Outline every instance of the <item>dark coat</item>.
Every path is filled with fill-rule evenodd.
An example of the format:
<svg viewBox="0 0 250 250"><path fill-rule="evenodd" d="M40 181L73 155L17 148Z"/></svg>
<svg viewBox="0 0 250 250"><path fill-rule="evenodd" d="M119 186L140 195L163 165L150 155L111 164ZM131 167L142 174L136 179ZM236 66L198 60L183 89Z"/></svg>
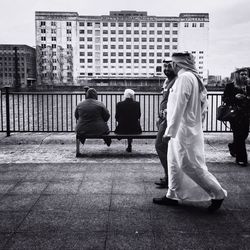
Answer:
<svg viewBox="0 0 250 250"><path fill-rule="evenodd" d="M132 98L128 98L116 104L116 113L115 117L118 123L118 124L115 130L115 133L120 134L139 134L142 132L139 119L141 115L140 106L139 102L134 101Z"/></svg>
<svg viewBox="0 0 250 250"><path fill-rule="evenodd" d="M77 120L76 128L75 129L76 133L80 135L97 135L97 136L110 133L109 132L109 128L107 124L107 122L110 118L110 114L106 107L105 108L104 104L94 99L87 99L78 104L75 111L75 117Z"/></svg>

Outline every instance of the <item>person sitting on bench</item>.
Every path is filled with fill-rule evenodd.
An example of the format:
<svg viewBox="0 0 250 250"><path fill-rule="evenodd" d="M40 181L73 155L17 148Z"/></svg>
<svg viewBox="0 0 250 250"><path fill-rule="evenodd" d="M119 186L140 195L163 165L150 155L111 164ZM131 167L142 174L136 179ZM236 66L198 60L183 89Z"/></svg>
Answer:
<svg viewBox="0 0 250 250"><path fill-rule="evenodd" d="M97 100L97 91L93 88L89 88L86 93L86 99L77 105L75 112L75 118L77 119L77 123L75 129L77 137L83 145L85 142L85 136L90 135L98 135L96 136L107 135L110 131L107 122L110 118L110 114L108 110L103 103ZM105 138L104 141L109 147L111 144L111 138Z"/></svg>
<svg viewBox="0 0 250 250"><path fill-rule="evenodd" d="M140 106L139 102L135 101L134 98L134 91L131 89L126 89L124 93L124 99L126 100L117 103L116 108L116 113L115 117L118 124L115 130L116 135L117 134L141 134L142 132L141 126L140 124L140 120L139 120L141 115ZM128 139L128 146L126 149L127 152L132 152L132 139Z"/></svg>

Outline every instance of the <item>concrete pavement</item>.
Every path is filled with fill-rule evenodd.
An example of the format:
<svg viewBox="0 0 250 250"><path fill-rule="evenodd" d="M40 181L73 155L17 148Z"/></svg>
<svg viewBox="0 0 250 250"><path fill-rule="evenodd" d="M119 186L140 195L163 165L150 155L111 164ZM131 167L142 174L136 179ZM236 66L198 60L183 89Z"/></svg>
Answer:
<svg viewBox="0 0 250 250"><path fill-rule="evenodd" d="M18 133L6 138L4 134L0 134L0 249L144 249L250 249L250 167L243 168L235 165L234 160L228 153L227 145L232 138L232 134L206 134L205 141L206 157L209 169L229 193L221 208L216 214L209 214L205 211L209 203L188 204L184 206L174 207L159 206L152 203L152 197L162 197L167 191L156 189L154 183L163 173L159 160L155 153L153 140L134 140L132 154L125 152L126 141L113 141L111 147L107 147L101 140L89 140L81 150L83 157L75 158L75 134L31 133L24 134ZM249 153L250 144L248 139L247 145Z"/></svg>

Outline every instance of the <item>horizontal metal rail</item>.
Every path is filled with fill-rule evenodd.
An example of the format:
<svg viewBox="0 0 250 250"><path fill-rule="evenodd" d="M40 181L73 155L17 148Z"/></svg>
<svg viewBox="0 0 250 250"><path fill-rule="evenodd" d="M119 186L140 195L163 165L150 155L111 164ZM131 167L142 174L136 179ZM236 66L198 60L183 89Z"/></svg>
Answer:
<svg viewBox="0 0 250 250"><path fill-rule="evenodd" d="M9 92L7 88L0 90L0 132L6 132L8 136L12 132L73 132L76 121L74 115L75 109L78 103L85 99L85 94L81 92ZM162 93L143 92L145 93L136 93L135 99L140 102L141 108L141 124L143 132L156 132L157 130L156 122L158 118L159 108L162 97ZM221 122L216 120L216 109L221 103L221 96L222 92L209 92L208 97L209 105L204 128L204 132L228 132L231 130ZM110 112L111 116L108 122L111 131L114 132L116 125L115 115L116 109L116 104L123 99L123 93L119 92L98 92L98 99L107 107Z"/></svg>

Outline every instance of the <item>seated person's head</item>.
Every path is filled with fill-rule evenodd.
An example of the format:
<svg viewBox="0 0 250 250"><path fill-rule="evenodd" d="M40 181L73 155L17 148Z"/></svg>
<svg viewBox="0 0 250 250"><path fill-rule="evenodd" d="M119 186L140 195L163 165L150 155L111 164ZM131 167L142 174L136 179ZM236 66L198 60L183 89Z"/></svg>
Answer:
<svg viewBox="0 0 250 250"><path fill-rule="evenodd" d="M135 92L131 89L125 89L124 93L124 97L125 99L129 98L134 99L134 96Z"/></svg>
<svg viewBox="0 0 250 250"><path fill-rule="evenodd" d="M93 88L89 88L86 93L86 99L93 99L97 100L97 91Z"/></svg>
<svg viewBox="0 0 250 250"><path fill-rule="evenodd" d="M241 68L240 68L235 71L235 79L237 84L247 84L249 80L249 69L245 67Z"/></svg>

